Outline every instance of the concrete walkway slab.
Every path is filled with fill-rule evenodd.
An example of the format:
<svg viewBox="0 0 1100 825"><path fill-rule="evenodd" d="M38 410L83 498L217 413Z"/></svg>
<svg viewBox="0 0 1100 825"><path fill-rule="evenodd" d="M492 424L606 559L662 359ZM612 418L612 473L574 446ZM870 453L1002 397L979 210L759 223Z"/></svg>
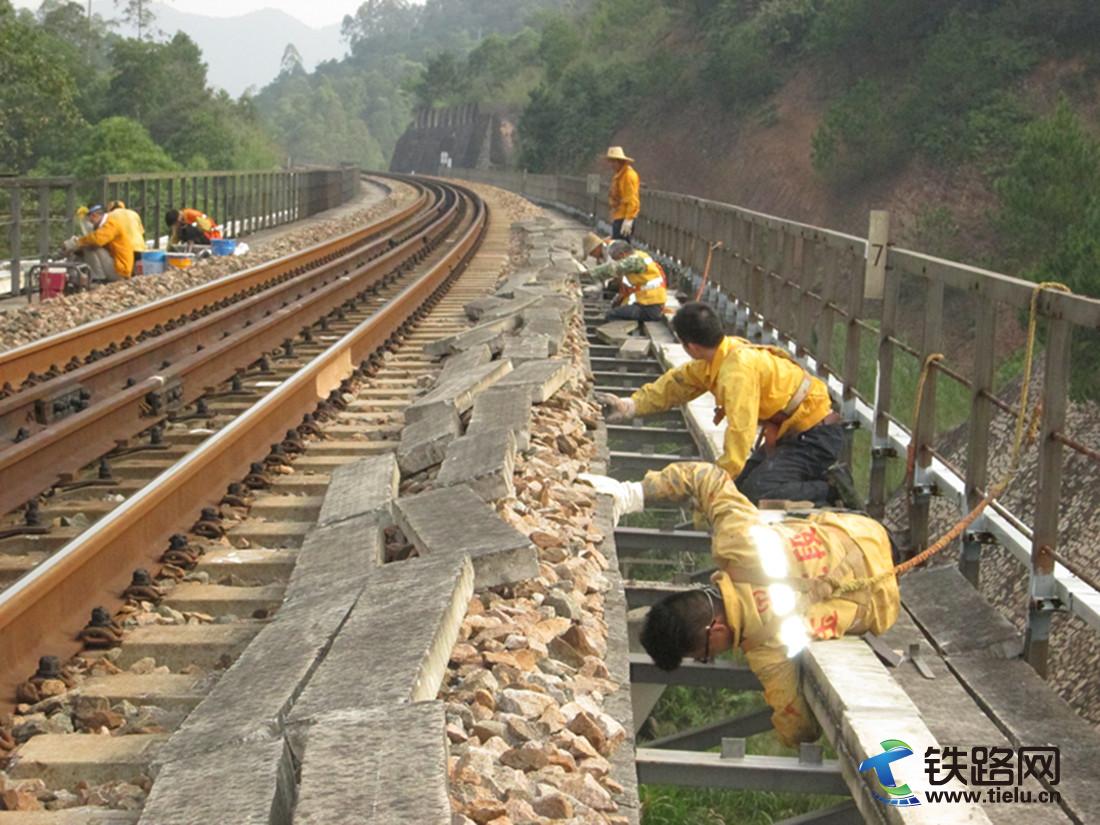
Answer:
<svg viewBox="0 0 1100 825"><path fill-rule="evenodd" d="M295 797L295 780L293 763L284 741L280 738L271 741L251 743L212 751L200 758L174 762L163 767L158 775L139 821L140 825L211 825L216 822L237 825L289 825Z"/></svg>
<svg viewBox="0 0 1100 825"><path fill-rule="evenodd" d="M503 498L513 496L515 492L513 481L516 447L515 438L510 428L495 425L467 435L452 442L447 449L447 455L436 479L436 485L444 487L467 483L485 502L491 503Z"/></svg>
<svg viewBox="0 0 1100 825"><path fill-rule="evenodd" d="M465 555L410 559L385 565L369 580L358 602L289 715L292 722L304 722L329 712L427 700L436 697L446 671L447 663L474 588L474 570Z"/></svg>
<svg viewBox="0 0 1100 825"><path fill-rule="evenodd" d="M355 585L362 586L366 579L383 560L383 526L376 517L368 515L313 530L304 541L286 591L286 606L327 601L329 594L343 591Z"/></svg>
<svg viewBox="0 0 1100 825"><path fill-rule="evenodd" d="M549 336L543 333L532 333L506 338L501 356L508 359L517 367L529 361L544 360L551 356L551 340Z"/></svg>
<svg viewBox="0 0 1100 825"><path fill-rule="evenodd" d="M391 503L396 498L400 477L396 458L391 452L381 455L371 456L338 468L331 474L330 485L325 495L318 523L322 526L327 526L359 516L372 515L387 523L391 520Z"/></svg>
<svg viewBox="0 0 1100 825"><path fill-rule="evenodd" d="M467 434L472 434L491 428L502 426L510 428L516 441L516 450L522 452L529 449L530 443L531 400L529 391L524 387L493 387L483 393L475 400Z"/></svg>
<svg viewBox="0 0 1100 825"><path fill-rule="evenodd" d="M436 380L436 386L440 385L487 363L492 360L492 353L488 345L482 344L468 349L462 352L447 357Z"/></svg>
<svg viewBox="0 0 1100 825"><path fill-rule="evenodd" d="M405 409L405 425L411 424L431 415L439 415L439 407L452 408L460 414L471 408L477 395L503 378L513 371L513 364L507 360L499 360L483 364L440 384Z"/></svg>
<svg viewBox="0 0 1100 825"><path fill-rule="evenodd" d="M441 405L434 405L428 414L403 428L397 454L397 460L401 473L407 476L420 472L443 462L449 445L462 434L462 425L457 411L453 406Z"/></svg>
<svg viewBox="0 0 1100 825"><path fill-rule="evenodd" d="M598 339L606 344L613 345L622 345L638 328L638 323L635 321L622 320L608 322L596 328L595 333Z"/></svg>
<svg viewBox="0 0 1100 825"><path fill-rule="evenodd" d="M499 383L501 388L519 386L528 389L533 403L543 403L548 400L569 380L571 373L571 364L563 359L548 359L541 361L532 361L524 364L503 378Z"/></svg>
<svg viewBox="0 0 1100 825"><path fill-rule="evenodd" d="M398 525L423 556L470 556L476 575L476 586L480 588L518 581L538 575L536 550L527 537L507 524L467 485L459 485L399 499L395 508Z"/></svg>
<svg viewBox="0 0 1100 825"><path fill-rule="evenodd" d="M444 730L445 718L442 703L433 701L323 718L310 730L301 768L301 786L294 821L295 825L331 825L336 821L377 825L449 825L452 821L448 793L447 757L448 751Z"/></svg>

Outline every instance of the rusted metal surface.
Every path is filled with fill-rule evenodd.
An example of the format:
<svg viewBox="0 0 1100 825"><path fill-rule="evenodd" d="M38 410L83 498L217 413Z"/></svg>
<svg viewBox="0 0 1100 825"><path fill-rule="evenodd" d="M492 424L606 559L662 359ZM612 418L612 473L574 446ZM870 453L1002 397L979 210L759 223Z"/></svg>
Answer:
<svg viewBox="0 0 1100 825"><path fill-rule="evenodd" d="M17 682L34 670L34 662L42 653L73 654L80 647L75 640L92 606L116 607L135 567L152 566L167 546L169 536L191 524L200 508L219 502L227 485L245 475L250 464L267 454L271 443L279 442L288 428L297 424L371 356L377 352L419 314L475 250L485 229L487 214L483 203L465 191L466 216L460 227L461 232L442 259L390 301L281 384L278 388L21 580L0 595L0 661L4 662L0 701L10 700Z"/></svg>
<svg viewBox="0 0 1100 825"><path fill-rule="evenodd" d="M325 241L303 251L297 255L256 266L149 304L16 348L0 354L0 387L8 383L17 388L28 375L45 373L54 366L61 368L74 357L82 358L94 349L103 349L130 336L136 338L138 334L267 283L307 266L333 259L347 249L376 234L385 232L427 207L430 196L425 190L414 204L352 233Z"/></svg>
<svg viewBox="0 0 1100 825"><path fill-rule="evenodd" d="M287 297L275 297L276 306L261 309L254 322L219 340L200 329L191 341L204 342L200 350L192 342L191 353L147 378L72 415L0 451L0 513L14 510L61 478L108 452L115 444L149 428L168 415L171 408L185 405L298 333L302 326L313 322L373 286L405 263L420 256L428 243L446 233L457 218L457 203L401 244L353 271L338 260L327 266L338 270L338 276L293 302ZM262 305L269 300L260 295Z"/></svg>

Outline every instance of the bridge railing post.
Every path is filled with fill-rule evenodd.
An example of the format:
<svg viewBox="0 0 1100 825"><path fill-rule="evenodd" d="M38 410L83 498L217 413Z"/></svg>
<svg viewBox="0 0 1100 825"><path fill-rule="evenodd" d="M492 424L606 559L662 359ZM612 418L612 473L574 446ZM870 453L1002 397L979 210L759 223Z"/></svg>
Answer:
<svg viewBox="0 0 1100 825"><path fill-rule="evenodd" d="M1055 602L1054 555L1058 546L1063 455L1062 444L1054 437L1065 425L1069 386L1071 350L1071 326L1060 317L1049 320L1044 367L1043 408L1039 443L1038 488L1036 492L1035 515L1032 542L1027 633L1025 639L1025 658L1042 677L1047 677L1051 615L1058 606ZM1040 312L1044 302L1040 299Z"/></svg>
<svg viewBox="0 0 1100 825"><path fill-rule="evenodd" d="M996 302L990 299L979 297L975 330L974 365L973 379L970 396L970 420L968 430L966 470L966 504L969 509L975 507L983 497L988 483L989 442L993 411L992 401L995 349L990 343L996 338ZM960 571L976 589L980 587L980 571L982 544L977 538L980 527L980 521L964 534L959 561Z"/></svg>
<svg viewBox="0 0 1100 825"><path fill-rule="evenodd" d="M910 547L913 552L918 552L929 545L929 518L931 498L935 491L927 471L932 461L932 450L936 428L936 398L939 373L934 363L928 367L923 393L917 400L917 421L911 423L913 429L911 447L913 451L914 470L910 490L909 517ZM921 352L921 368L930 355L939 352L942 346L942 326L944 283L937 278L926 278L927 286Z"/></svg>
<svg viewBox="0 0 1100 825"><path fill-rule="evenodd" d="M892 386L895 347L891 339L895 334L900 288L900 278L890 259L890 233L888 213L885 222L880 218L877 222L872 212L868 244L866 281L870 284L878 281L879 275L870 273L873 266L881 272L882 285L881 294L882 302L876 359L876 383L874 399L874 418L871 439L871 453L868 510L874 518L882 519L885 513L887 477L890 458L896 457L888 437L892 399ZM876 238L876 222L878 231Z"/></svg>

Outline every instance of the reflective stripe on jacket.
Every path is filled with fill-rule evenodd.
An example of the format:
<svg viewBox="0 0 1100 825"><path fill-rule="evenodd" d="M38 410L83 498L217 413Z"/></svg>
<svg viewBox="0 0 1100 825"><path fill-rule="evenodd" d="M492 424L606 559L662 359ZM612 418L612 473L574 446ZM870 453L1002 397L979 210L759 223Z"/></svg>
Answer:
<svg viewBox="0 0 1100 825"><path fill-rule="evenodd" d="M684 404L709 391L725 414L726 430L723 454L717 463L734 478L738 476L752 451L760 422L771 418L784 409L799 388L806 374L800 365L769 347L760 347L742 338L725 337L710 362L695 360L667 372L655 382L647 384L632 394L636 415L643 416L665 411ZM827 388L822 380L812 377L810 391L797 409L778 429L778 437L807 430L821 422L832 410Z"/></svg>
<svg viewBox="0 0 1100 825"><path fill-rule="evenodd" d="M780 516L780 521L769 521L742 495L728 475L715 465L689 461L647 473L643 483L646 504L657 501L690 502L709 520L712 532L712 555L719 570L714 579L722 592L729 626L745 651L750 666L765 688L765 698L774 711L773 724L786 745L813 740L818 734L817 726L799 692L798 665L772 631L776 621L769 586L784 583L800 594L797 610L811 639L827 639L870 632L880 635L894 624L901 603L896 577L888 576L871 587L833 597L831 585L888 572L893 566L889 537L881 524L871 518L853 513L820 512L801 518ZM768 575L763 566L761 544L772 543L785 557L778 567L787 573Z"/></svg>

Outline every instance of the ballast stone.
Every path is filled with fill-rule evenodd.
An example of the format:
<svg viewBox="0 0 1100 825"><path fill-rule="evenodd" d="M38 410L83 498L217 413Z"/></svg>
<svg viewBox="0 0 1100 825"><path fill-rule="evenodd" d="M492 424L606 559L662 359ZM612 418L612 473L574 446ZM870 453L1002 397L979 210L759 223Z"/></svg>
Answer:
<svg viewBox="0 0 1100 825"><path fill-rule="evenodd" d="M498 426L482 429L455 440L447 447L447 454L436 480L436 484L443 487L466 483L485 501L490 503L500 499L514 495L513 475L515 463L516 441L510 428Z"/></svg>
<svg viewBox="0 0 1100 825"><path fill-rule="evenodd" d="M471 558L476 576L476 587L482 588L519 581L536 576L538 572L536 550L527 537L506 523L467 485L458 485L399 499L396 505L396 516L399 527L424 557L467 555Z"/></svg>
<svg viewBox="0 0 1100 825"><path fill-rule="evenodd" d="M339 467L332 472L329 486L324 498L318 524L324 527L359 516L374 515L387 524L391 518L391 503L397 496L400 475L397 460L392 452L368 457Z"/></svg>
<svg viewBox="0 0 1100 825"><path fill-rule="evenodd" d="M174 762L164 766L158 774L138 825L210 825L214 823L232 823L236 825L290 825L295 793L295 771L289 751L282 737L276 739L216 749L199 758Z"/></svg>
<svg viewBox="0 0 1100 825"><path fill-rule="evenodd" d="M457 640L459 629L474 588L474 571L467 557L452 555L395 562L379 568L371 579L290 713L290 720L298 724L332 711L365 708L429 700L436 696L442 683L451 649Z"/></svg>
<svg viewBox="0 0 1100 825"><path fill-rule="evenodd" d="M403 429L397 455L397 460L402 474L410 475L420 472L443 462L449 445L462 434L462 426L457 410L452 406L438 405L426 416L408 425Z"/></svg>
<svg viewBox="0 0 1100 825"><path fill-rule="evenodd" d="M499 360L484 364L438 385L425 395L405 409L405 424L409 425L426 417L439 414L439 407L450 407L460 414L471 408L477 395L500 380L512 371L512 363L507 360Z"/></svg>
<svg viewBox="0 0 1100 825"><path fill-rule="evenodd" d="M330 825L336 820L375 825L450 825L452 820L448 792L448 754L443 703L431 701L322 717L311 727L306 741L301 770L301 784L294 825Z"/></svg>

